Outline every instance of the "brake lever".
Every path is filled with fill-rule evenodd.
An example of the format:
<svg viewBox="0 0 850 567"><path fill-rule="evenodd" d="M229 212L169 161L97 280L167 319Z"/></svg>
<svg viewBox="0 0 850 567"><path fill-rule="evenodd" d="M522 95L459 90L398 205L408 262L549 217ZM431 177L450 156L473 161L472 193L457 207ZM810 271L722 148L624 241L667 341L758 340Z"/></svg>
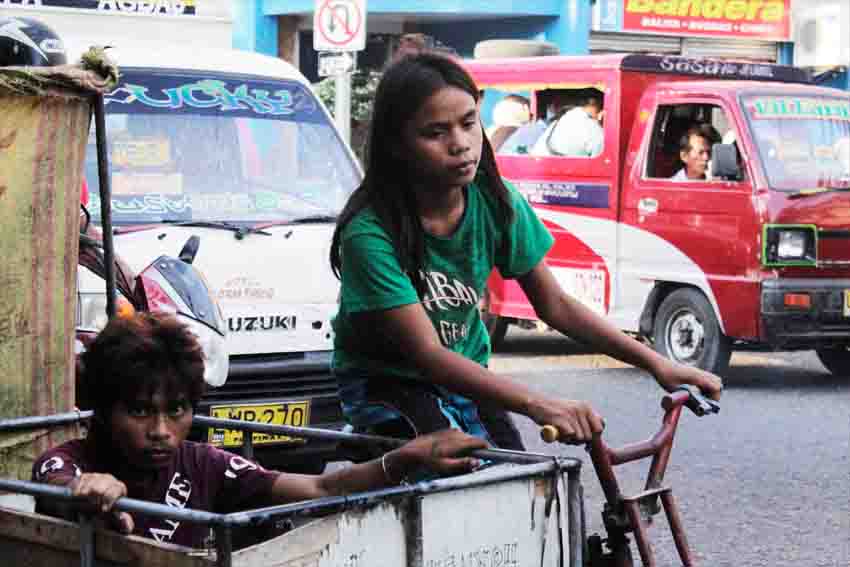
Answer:
<svg viewBox="0 0 850 567"><path fill-rule="evenodd" d="M688 384L679 387L677 390L685 391L689 394L689 398L685 405L697 416L702 417L711 413L715 414L719 413L720 409L719 403L703 395L701 391L696 386Z"/></svg>

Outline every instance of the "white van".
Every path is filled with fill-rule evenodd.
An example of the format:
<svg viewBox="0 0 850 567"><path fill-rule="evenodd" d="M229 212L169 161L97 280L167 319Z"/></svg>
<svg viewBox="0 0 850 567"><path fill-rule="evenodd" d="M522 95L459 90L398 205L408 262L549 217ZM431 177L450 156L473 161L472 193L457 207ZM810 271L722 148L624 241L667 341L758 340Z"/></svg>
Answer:
<svg viewBox="0 0 850 567"><path fill-rule="evenodd" d="M336 313L338 282L330 270L328 256L336 216L362 177L357 161L305 78L290 63L246 51L174 48L156 42L148 49L109 49L108 54L118 64L121 74L118 87L106 96L108 152L111 173L113 229L116 252L137 272L161 254L175 255L191 235L200 236L200 248L194 263L208 280L219 301L228 326L229 376L224 386L208 389L198 413L221 417L330 428L343 426L336 383L329 370L333 336L329 320ZM266 466L308 471L320 470L335 447L278 438L254 435L255 456ZM79 325L100 328L105 324L103 282L82 267L79 280ZM86 177L91 197L88 208L95 223L99 220L98 181L93 132L87 153ZM196 431L194 437L231 449L241 444L241 432Z"/></svg>

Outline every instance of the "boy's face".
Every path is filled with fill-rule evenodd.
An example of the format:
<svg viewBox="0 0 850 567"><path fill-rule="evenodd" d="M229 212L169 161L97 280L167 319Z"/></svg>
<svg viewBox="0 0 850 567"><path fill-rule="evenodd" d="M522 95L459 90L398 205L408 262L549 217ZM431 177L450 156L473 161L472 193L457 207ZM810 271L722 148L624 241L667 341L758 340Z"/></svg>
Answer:
<svg viewBox="0 0 850 567"><path fill-rule="evenodd" d="M171 461L176 450L188 435L191 426L193 413L187 397L181 396L175 399L167 399L161 390L157 390L151 398L141 397L128 404L118 401L113 408L110 421L113 446L120 450L130 465L137 468L151 469L167 466Z"/></svg>

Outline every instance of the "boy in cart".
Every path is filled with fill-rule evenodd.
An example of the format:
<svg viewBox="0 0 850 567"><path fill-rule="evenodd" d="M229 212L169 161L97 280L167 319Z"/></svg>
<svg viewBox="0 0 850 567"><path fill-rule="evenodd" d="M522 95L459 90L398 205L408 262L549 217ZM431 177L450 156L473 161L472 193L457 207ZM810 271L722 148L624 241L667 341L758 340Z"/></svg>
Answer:
<svg viewBox="0 0 850 567"><path fill-rule="evenodd" d="M448 430L420 437L378 459L316 476L292 474L264 469L250 460L205 444L186 441L192 422L193 409L204 391L202 349L194 335L172 315L163 313L140 313L128 318L113 318L83 354L82 388L93 404L94 416L88 437L71 441L45 452L33 465L32 474L35 481L70 487L73 493L119 531L182 545L203 548L208 529L200 525L114 511L115 501L124 496L173 506L220 513L369 490L399 484L411 471L424 467L442 475L467 472L478 466L475 459L463 456L486 445L483 441L458 431ZM74 509L60 503L38 500L35 511L73 520Z"/></svg>

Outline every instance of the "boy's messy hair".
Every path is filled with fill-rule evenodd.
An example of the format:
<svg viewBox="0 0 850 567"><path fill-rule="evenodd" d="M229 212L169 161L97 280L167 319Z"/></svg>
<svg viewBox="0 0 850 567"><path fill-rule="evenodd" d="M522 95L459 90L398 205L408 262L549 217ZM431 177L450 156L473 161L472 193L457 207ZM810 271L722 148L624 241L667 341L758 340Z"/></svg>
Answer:
<svg viewBox="0 0 850 567"><path fill-rule="evenodd" d="M453 87L468 93L477 103L482 95L473 79L459 63L446 55L427 51L400 57L386 69L376 91L368 141L365 177L359 187L353 192L338 219L331 246L330 261L334 275L340 276L342 234L346 225L364 208L371 207L395 245L403 270L409 274L421 297L424 293L425 235L417 211L415 194L409 190L410 182L408 157L398 154L399 134L405 125L434 93L445 87ZM483 137L478 173L483 189L491 194L497 204L503 225L507 226L513 221L513 210L509 193L499 173L492 147L487 137Z"/></svg>
<svg viewBox="0 0 850 567"><path fill-rule="evenodd" d="M145 313L113 318L97 336L82 356L82 374L79 383L80 405L94 409L96 416L107 419L116 403L120 401L130 406L138 399L150 398L159 389L170 401L182 397L195 407L205 390L203 350L195 335L171 313Z"/></svg>

